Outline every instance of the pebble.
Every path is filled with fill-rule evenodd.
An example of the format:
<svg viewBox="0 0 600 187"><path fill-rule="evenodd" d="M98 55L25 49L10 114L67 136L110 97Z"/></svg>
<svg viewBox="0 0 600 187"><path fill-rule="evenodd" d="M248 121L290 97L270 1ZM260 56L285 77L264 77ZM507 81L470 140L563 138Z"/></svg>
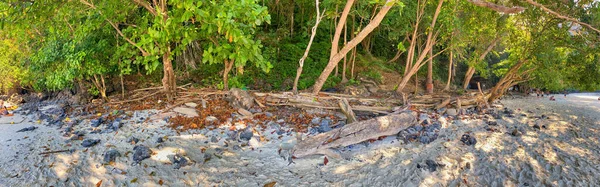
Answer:
<svg viewBox="0 0 600 187"><path fill-rule="evenodd" d="M249 127L247 128L243 131L241 132L239 136L241 140L248 141L253 137L253 133L251 129Z"/></svg>
<svg viewBox="0 0 600 187"><path fill-rule="evenodd" d="M91 120L90 123L91 121L91 125L92 127L96 127L101 126L99 125L103 122L103 118L101 116L100 118L94 119Z"/></svg>
<svg viewBox="0 0 600 187"><path fill-rule="evenodd" d="M143 160L151 157L152 151L146 146L142 145L138 145L133 148L134 152L133 156L132 157L133 161L137 163L141 162Z"/></svg>
<svg viewBox="0 0 600 187"><path fill-rule="evenodd" d="M434 172L438 169L437 168L441 166L441 165L436 162L432 160L428 159L427 161L426 159L426 164L428 169L429 169L430 172Z"/></svg>
<svg viewBox="0 0 600 187"><path fill-rule="evenodd" d="M115 161L117 157L121 156L120 153L116 150L114 149L112 149L104 153L104 158L103 160L105 164L112 163L110 162L115 162Z"/></svg>
<svg viewBox="0 0 600 187"><path fill-rule="evenodd" d="M127 141L129 143L137 144L139 141L139 139L135 137L132 136L128 138Z"/></svg>
<svg viewBox="0 0 600 187"><path fill-rule="evenodd" d="M189 159L185 157L178 154L173 155L175 156L170 157L170 159L174 166L174 169L180 169L182 167L187 165L189 161L187 160Z"/></svg>
<svg viewBox="0 0 600 187"><path fill-rule="evenodd" d="M159 139L158 137L156 143L163 143L164 141L163 137L159 137Z"/></svg>
<svg viewBox="0 0 600 187"><path fill-rule="evenodd" d="M84 147L91 147L99 143L100 141L100 139L87 139L83 141L81 145Z"/></svg>
<svg viewBox="0 0 600 187"><path fill-rule="evenodd" d="M211 142L214 143L218 142L218 141L217 137L213 136L212 135Z"/></svg>

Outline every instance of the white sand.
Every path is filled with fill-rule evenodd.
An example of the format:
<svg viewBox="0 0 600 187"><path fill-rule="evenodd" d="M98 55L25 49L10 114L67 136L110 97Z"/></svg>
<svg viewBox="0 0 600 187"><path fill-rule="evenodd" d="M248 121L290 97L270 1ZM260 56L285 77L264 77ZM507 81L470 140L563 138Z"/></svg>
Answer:
<svg viewBox="0 0 600 187"><path fill-rule="evenodd" d="M161 179L165 186L261 186L274 180L278 186L458 186L497 186L600 186L600 102L595 94L570 94L565 100L562 95L556 95L557 101L533 98L504 100L500 102L516 111L517 117L498 120L497 132L486 132L487 125L482 120L467 120L444 124L439 138L431 144L412 143L402 144L391 137L368 146L357 145L352 150L343 152L347 159L330 159L326 166L319 166L323 161L323 155L294 160L295 164L290 165L278 155L277 151L282 140L294 138L286 135L280 140L268 130L262 132L271 141L253 144L256 148L245 147L240 151L234 151L231 145L224 147L222 137L218 143L207 143L212 135L177 135L171 130L164 128L165 122L159 122L147 125L128 123L116 134L87 134L85 138L100 138L102 142L84 152L79 140L67 143L57 130L41 125L33 132L15 133L19 129L27 127L32 123L26 121L18 124L0 124L0 186L92 186L102 179L104 186L158 186ZM157 154L143 161L141 165L134 165L130 154L118 158L115 166L102 165L102 153L110 149L116 149L124 155L135 146L124 142L132 135L144 141L137 144L149 146ZM186 155L196 163L176 170L166 158L176 152ZM474 146L465 146L458 140L466 131L473 133L479 142ZM423 168L417 168L417 164L423 165L428 158L445 165L432 172ZM76 149L73 153L56 153L44 158L37 154L44 151L43 145L51 150ZM550 121L519 116L529 110L533 112L530 116L551 115ZM517 138L506 133L514 126L527 132ZM169 139L157 148L156 138L167 135ZM15 121L19 116L0 118L0 123ZM221 159L214 156L204 164L204 154L222 155ZM531 126L536 123L546 125L548 129L536 130ZM88 121L83 121L76 130L89 127ZM111 172L115 167L128 173L120 174ZM224 152L220 154L214 148L222 148ZM218 136L225 137L217 131Z"/></svg>

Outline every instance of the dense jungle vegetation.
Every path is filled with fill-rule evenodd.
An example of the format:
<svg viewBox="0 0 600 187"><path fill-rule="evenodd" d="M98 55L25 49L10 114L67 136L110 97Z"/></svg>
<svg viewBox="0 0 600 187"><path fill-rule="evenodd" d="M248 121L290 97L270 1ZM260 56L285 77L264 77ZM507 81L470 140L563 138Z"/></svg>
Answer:
<svg viewBox="0 0 600 187"><path fill-rule="evenodd" d="M120 93L122 84L129 82L141 85L161 84L169 97L174 97L177 85L192 83L197 86L221 89L236 88L279 91L306 90L315 93L327 88L335 88L369 81L392 86L388 89L400 92L414 92L414 80L421 80L416 87L425 92L446 90L459 91L474 87L468 85L476 79L486 85L492 100L497 99L510 87L517 85L522 88L541 88L549 91L576 90L599 90L600 83L600 2L592 0L365 0L163 0L9 0L0 2L0 68L2 92L74 90L97 97L104 97L112 93Z"/></svg>

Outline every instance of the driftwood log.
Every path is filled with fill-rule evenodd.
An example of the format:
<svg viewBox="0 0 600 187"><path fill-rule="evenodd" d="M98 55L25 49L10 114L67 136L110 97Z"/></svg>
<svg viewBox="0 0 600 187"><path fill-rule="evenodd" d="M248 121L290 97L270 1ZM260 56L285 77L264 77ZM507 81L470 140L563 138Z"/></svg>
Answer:
<svg viewBox="0 0 600 187"><path fill-rule="evenodd" d="M398 132L418 123L415 115L410 113L401 113L399 114L394 114L357 122L349 124L343 127L324 133L313 136L299 142L292 151L292 155L298 158L318 154L323 154L332 157L339 158L339 154L331 150L333 148L342 147L355 144L372 139L376 139L382 136L388 136L397 134Z"/></svg>

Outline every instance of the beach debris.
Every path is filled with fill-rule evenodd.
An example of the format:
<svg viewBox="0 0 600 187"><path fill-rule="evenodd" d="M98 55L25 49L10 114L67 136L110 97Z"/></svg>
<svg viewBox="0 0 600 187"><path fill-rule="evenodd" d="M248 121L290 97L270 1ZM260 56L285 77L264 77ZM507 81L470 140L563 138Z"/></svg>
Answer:
<svg viewBox="0 0 600 187"><path fill-rule="evenodd" d="M272 181L272 182L267 183L264 185L262 186L265 187L274 187L276 183L276 181Z"/></svg>
<svg viewBox="0 0 600 187"><path fill-rule="evenodd" d="M182 107L177 107L173 109L173 111L183 115L187 117L197 117L199 116L196 110L197 109L192 108Z"/></svg>
<svg viewBox="0 0 600 187"><path fill-rule="evenodd" d="M21 132L32 131L38 128L39 127L31 126L29 127L23 128L17 131L17 132Z"/></svg>
<svg viewBox="0 0 600 187"><path fill-rule="evenodd" d="M56 153L68 152L72 152L74 150L68 149L64 150L50 151L39 153L39 155L53 154Z"/></svg>
<svg viewBox="0 0 600 187"><path fill-rule="evenodd" d="M298 158L310 155L319 154L323 154L337 158L341 156L328 149L338 147L344 147L366 141L370 139L377 139L383 136L388 136L396 134L402 129L417 124L417 119L413 114L407 113L399 113L375 118L363 121L355 122L333 130L310 137L298 143L292 151L294 156Z"/></svg>
<svg viewBox="0 0 600 187"><path fill-rule="evenodd" d="M80 144L84 147L91 147L99 143L100 141L100 139L87 139L85 140Z"/></svg>

